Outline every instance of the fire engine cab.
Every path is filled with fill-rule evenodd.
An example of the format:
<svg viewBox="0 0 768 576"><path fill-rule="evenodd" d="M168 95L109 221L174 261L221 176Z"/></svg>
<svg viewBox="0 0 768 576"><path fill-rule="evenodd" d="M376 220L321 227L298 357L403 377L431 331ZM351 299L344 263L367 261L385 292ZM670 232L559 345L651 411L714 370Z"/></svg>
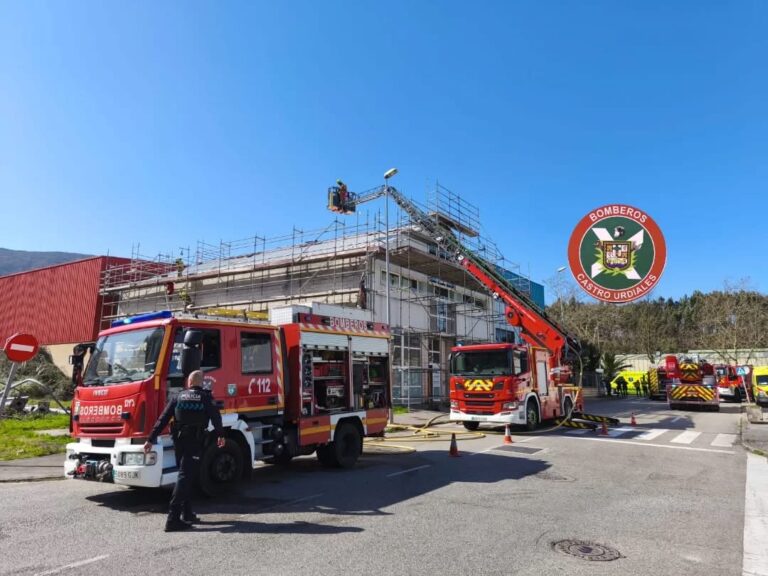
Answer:
<svg viewBox="0 0 768 576"><path fill-rule="evenodd" d="M155 450L144 455L142 446L168 399L182 389L187 374L198 367L205 372L205 386L221 409L227 439L223 449L216 449L214 438L207 438L201 462L201 485L206 492L216 492L249 475L255 461L287 462L295 456L315 453L323 464L345 468L353 466L361 453L364 436L383 435L390 407L388 326L354 316L359 311L335 307L342 312L338 317L313 314L310 306L290 306L270 311L270 323L157 312L117 320L100 335L72 403L72 441L66 448L65 475L70 478L108 481L124 485L156 487L174 484L178 475L170 430L164 431Z"/></svg>

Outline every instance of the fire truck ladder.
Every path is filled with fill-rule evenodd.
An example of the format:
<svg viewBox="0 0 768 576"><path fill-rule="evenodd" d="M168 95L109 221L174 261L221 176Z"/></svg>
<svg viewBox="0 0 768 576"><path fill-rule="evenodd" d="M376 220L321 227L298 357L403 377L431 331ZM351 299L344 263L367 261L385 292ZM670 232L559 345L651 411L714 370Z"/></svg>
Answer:
<svg viewBox="0 0 768 576"><path fill-rule="evenodd" d="M391 197L423 233L456 259L473 277L490 291L495 299L502 299L507 306L506 317L510 324L522 327L523 336L530 344L543 347L553 352L555 364L559 365L564 359L574 360L580 349L577 341L568 335L565 329L521 291L492 264L463 245L454 232L460 225L438 214L432 215L425 212L395 188L386 184L360 194L349 192L343 182L337 181L338 186L329 188L329 209L342 213L353 213L356 206L385 196Z"/></svg>

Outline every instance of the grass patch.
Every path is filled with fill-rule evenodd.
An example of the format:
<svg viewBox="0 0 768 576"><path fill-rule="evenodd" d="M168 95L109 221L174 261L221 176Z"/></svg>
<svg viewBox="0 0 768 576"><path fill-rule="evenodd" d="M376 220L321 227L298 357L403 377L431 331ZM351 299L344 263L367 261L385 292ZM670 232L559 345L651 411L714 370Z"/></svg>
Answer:
<svg viewBox="0 0 768 576"><path fill-rule="evenodd" d="M69 416L60 414L53 414L41 416L8 417L0 420L0 461L39 456L64 452L64 446L71 441L70 436L54 436L37 434L35 430L61 429L69 427Z"/></svg>
<svg viewBox="0 0 768 576"><path fill-rule="evenodd" d="M405 414L409 413L409 409L405 406L395 406L392 408L394 414Z"/></svg>

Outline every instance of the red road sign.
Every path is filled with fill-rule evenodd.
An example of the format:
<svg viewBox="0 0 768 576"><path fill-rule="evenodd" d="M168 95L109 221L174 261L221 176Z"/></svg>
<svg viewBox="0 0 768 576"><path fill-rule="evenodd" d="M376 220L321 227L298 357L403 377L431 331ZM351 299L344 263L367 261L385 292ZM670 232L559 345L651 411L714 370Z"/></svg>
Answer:
<svg viewBox="0 0 768 576"><path fill-rule="evenodd" d="M37 353L39 349L39 344L37 340L33 335L18 333L10 337L6 342L4 347L4 351L8 359L13 362L25 362L33 358Z"/></svg>

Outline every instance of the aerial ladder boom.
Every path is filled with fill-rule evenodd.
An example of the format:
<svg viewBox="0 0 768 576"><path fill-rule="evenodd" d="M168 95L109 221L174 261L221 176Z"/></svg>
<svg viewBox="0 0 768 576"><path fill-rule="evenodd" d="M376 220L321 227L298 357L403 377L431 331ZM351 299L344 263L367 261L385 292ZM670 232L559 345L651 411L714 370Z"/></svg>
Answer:
<svg viewBox="0 0 768 576"><path fill-rule="evenodd" d="M505 316L508 323L521 329L523 339L530 345L545 348L550 352L550 370L560 370L566 362L572 360L572 355L578 354L579 346L575 339L569 336L563 327L537 306L528 296L518 289L493 265L470 250L457 238L450 219L428 214L396 189L386 184L360 194L350 192L342 181L337 181L337 186L329 188L329 210L345 214L353 213L357 205L386 196L391 197L401 209L405 211L420 231L453 256L475 279L489 290L495 299L501 299L506 305Z"/></svg>

